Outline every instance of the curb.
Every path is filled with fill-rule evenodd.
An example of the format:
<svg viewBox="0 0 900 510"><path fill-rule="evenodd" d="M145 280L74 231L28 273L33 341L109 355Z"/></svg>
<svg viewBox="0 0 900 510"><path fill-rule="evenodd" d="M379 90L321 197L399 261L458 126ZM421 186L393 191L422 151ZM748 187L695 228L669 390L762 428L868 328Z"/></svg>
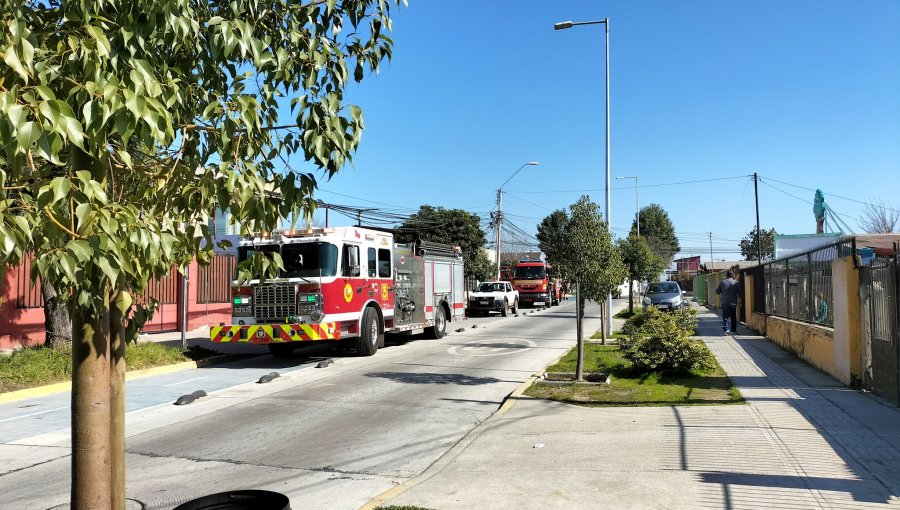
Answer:
<svg viewBox="0 0 900 510"><path fill-rule="evenodd" d="M184 370L200 368L212 365L234 361L248 356L249 355L227 354L194 361L189 361L126 372L125 377L126 381ZM0 393L0 404L7 403L30 398L71 391L71 381L63 382L2 393Z"/></svg>

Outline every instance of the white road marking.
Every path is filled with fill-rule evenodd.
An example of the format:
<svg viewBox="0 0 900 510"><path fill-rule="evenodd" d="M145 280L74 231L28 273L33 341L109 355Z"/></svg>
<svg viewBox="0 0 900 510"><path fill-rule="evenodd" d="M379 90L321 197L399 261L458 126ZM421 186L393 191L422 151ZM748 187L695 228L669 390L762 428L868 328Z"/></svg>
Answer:
<svg viewBox="0 0 900 510"><path fill-rule="evenodd" d="M536 342L525 339L503 339L505 340L493 342L483 340L455 346L448 348L448 353L452 355L465 356L498 356L519 353L537 346ZM504 346L501 344L517 344L519 343L524 344L522 347Z"/></svg>
<svg viewBox="0 0 900 510"><path fill-rule="evenodd" d="M200 380L207 378L207 376L202 376L204 377L200 377L183 381L178 382L165 385L164 386L164 387L168 387L183 384Z"/></svg>
<svg viewBox="0 0 900 510"><path fill-rule="evenodd" d="M66 406L56 408L22 415L10 418L0 420L0 423L17 420L18 419L34 416L48 413L60 410L70 408L67 404Z"/></svg>

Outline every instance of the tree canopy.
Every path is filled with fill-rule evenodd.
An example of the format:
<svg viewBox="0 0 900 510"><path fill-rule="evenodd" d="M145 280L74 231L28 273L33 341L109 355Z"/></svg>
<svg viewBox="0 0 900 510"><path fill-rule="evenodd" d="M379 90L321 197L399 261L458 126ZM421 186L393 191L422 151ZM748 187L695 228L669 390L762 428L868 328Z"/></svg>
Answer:
<svg viewBox="0 0 900 510"><path fill-rule="evenodd" d="M563 260L565 251L565 228L570 218L564 209L554 210L550 215L545 217L537 227L537 232L536 236L539 242L539 247L542 252L546 254L548 262L555 267Z"/></svg>
<svg viewBox="0 0 900 510"><path fill-rule="evenodd" d="M124 436L116 416L122 417L123 341L134 337L148 309L135 303L132 294L176 265L185 266L194 256L202 263L211 259L214 243L207 223L217 209L229 212L246 233L272 230L283 217L315 209L316 175L293 170L287 163L294 154L328 177L339 171L357 149L364 126L361 108L345 103L343 89L352 81L359 82L392 54L390 7L401 0L327 0L323 1L251 0L230 3L178 0L111 0L75 2L47 1L4 2L0 51L6 66L0 67L0 262L17 264L26 252L34 252L33 272L62 292L73 320L73 508L110 499L124 505L124 482L109 482L109 469L123 473ZM270 263L264 256L250 260L254 273Z"/></svg>
<svg viewBox="0 0 900 510"><path fill-rule="evenodd" d="M496 267L488 258L483 249L486 244L486 235L481 226L481 220L479 216L460 209L448 209L423 205L418 212L412 215L397 228L396 238L398 242L411 242L417 239L460 246L463 254L466 275L481 280L490 280L496 276Z"/></svg>
<svg viewBox="0 0 900 510"><path fill-rule="evenodd" d="M560 265L567 277L580 282L582 295L587 299L602 301L624 280L626 272L619 252L615 247L608 229L598 205L590 200L589 196L582 196L576 203L570 206L569 220L564 230L564 248L561 252Z"/></svg>
<svg viewBox="0 0 900 510"><path fill-rule="evenodd" d="M680 245L673 225L667 212L658 204L653 203L640 209L640 236L645 238L651 250L668 265L672 262L676 253L680 250ZM631 233L636 233L636 222L632 221Z"/></svg>
<svg viewBox="0 0 900 510"><path fill-rule="evenodd" d="M740 248L742 256L747 260L759 260L759 255L757 239L757 229L754 227L740 242ZM761 229L762 257L763 260L773 260L775 255L775 236L777 233L774 228L767 229Z"/></svg>
<svg viewBox="0 0 900 510"><path fill-rule="evenodd" d="M656 279L666 267L665 262L653 253L644 237L639 237L635 234L631 234L625 239L618 239L617 244L621 258L628 274L629 281L651 281ZM629 309L633 312L633 299L629 299Z"/></svg>

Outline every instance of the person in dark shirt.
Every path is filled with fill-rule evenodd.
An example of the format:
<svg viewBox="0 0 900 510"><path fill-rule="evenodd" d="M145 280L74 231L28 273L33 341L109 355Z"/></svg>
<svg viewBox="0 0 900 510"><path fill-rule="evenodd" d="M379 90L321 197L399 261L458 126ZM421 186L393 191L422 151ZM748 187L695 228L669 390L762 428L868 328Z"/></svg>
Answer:
<svg viewBox="0 0 900 510"><path fill-rule="evenodd" d="M742 291L741 284L734 279L734 275L732 271L726 271L726 278L719 283L716 289L716 294L720 296L720 304L722 308L723 330L723 334L729 334L729 319L730 321L730 333L736 333L737 323L736 311L737 307L738 297Z"/></svg>

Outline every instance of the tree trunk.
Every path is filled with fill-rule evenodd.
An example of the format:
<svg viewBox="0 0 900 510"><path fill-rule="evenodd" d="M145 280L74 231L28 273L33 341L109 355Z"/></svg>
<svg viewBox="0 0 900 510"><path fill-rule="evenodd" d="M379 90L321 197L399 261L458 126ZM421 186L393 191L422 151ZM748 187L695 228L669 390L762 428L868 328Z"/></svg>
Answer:
<svg viewBox="0 0 900 510"><path fill-rule="evenodd" d="M601 301L601 325L602 323L601 332L601 344L606 346L607 335L606 337L607 326L607 322L609 319L606 315L606 300Z"/></svg>
<svg viewBox="0 0 900 510"><path fill-rule="evenodd" d="M44 304L46 337L45 338L45 346L50 347L54 347L72 343L72 323L68 308L65 302L60 302L58 298L58 294L54 286L43 278L41 280L41 287Z"/></svg>
<svg viewBox="0 0 900 510"><path fill-rule="evenodd" d="M634 299L635 297L633 291L633 279L629 277L629 315L633 315L634 313Z"/></svg>
<svg viewBox="0 0 900 510"><path fill-rule="evenodd" d="M582 323L583 317L583 301L580 289L580 283L576 281L576 325L577 347L576 372L576 381L583 382L584 358L584 348Z"/></svg>
<svg viewBox="0 0 900 510"><path fill-rule="evenodd" d="M71 507L76 510L97 509L109 509L111 489L110 391L109 298L108 293L104 293L103 306L98 312L88 312L72 307L73 326L72 421L72 468Z"/></svg>
<svg viewBox="0 0 900 510"><path fill-rule="evenodd" d="M125 336L124 317L116 303L120 288L111 300L109 311L110 333L110 381L109 392L111 413L110 422L111 496L112 510L125 510L125 374L126 370L125 359L126 340Z"/></svg>

